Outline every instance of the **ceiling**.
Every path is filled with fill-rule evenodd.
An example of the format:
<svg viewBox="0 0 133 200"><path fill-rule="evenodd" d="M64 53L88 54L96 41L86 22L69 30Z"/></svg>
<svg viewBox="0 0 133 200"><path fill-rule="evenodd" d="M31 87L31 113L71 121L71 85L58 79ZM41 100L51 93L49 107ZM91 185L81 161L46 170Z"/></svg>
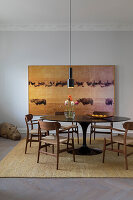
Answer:
<svg viewBox="0 0 133 200"><path fill-rule="evenodd" d="M52 26L51 30L54 29L66 30L69 25L69 19L70 15L69 10L70 0L0 0L0 30L18 28L24 28L22 29L29 28L34 29L36 26L36 29L50 29ZM96 29L104 28L109 29L113 29L133 30L133 0L71 0L72 16L71 20L73 28L81 30Z"/></svg>

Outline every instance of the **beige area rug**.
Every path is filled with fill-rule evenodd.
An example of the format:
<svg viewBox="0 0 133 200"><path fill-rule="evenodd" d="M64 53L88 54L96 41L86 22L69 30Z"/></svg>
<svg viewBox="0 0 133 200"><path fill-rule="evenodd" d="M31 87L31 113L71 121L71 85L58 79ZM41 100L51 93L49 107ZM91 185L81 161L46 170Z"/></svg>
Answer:
<svg viewBox="0 0 133 200"><path fill-rule="evenodd" d="M104 165L102 162L102 154L95 155L91 156L86 156L76 155L76 161L74 164L72 154L65 152L60 154L59 170L56 170L56 159L55 157L43 154L40 155L40 163L37 163L37 157L38 143L33 143L31 148L28 146L27 154L24 154L25 140L22 140L16 145L12 151L8 153L6 157L0 162L0 177L133 177L133 155L128 158L129 167L129 171L124 169L124 158L121 154L118 158L117 153L107 151ZM98 139L90 146L103 149L103 140ZM75 147L79 147L78 146L75 140ZM82 140L80 140L80 144L82 144ZM89 141L86 142L89 144Z"/></svg>

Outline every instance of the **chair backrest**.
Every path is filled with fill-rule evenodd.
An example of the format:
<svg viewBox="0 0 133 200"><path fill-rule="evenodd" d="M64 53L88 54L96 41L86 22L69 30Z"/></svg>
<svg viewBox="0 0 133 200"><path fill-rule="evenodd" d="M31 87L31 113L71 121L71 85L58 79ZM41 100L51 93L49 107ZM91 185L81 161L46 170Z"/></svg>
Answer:
<svg viewBox="0 0 133 200"><path fill-rule="evenodd" d="M133 122L126 122L123 124L123 128L127 130L133 130Z"/></svg>
<svg viewBox="0 0 133 200"><path fill-rule="evenodd" d="M33 115L32 114L28 114L26 115L25 116L25 120L27 128L28 131L29 129L28 123L30 120L31 124L31 129L33 129L32 118L33 120Z"/></svg>
<svg viewBox="0 0 133 200"><path fill-rule="evenodd" d="M31 121L32 121L33 117L33 115L32 114L28 114L26 115L25 116L25 120L26 122Z"/></svg>
<svg viewBox="0 0 133 200"><path fill-rule="evenodd" d="M39 128L42 130L48 131L53 130L57 130L61 127L60 123L56 122L48 122L40 121L39 119Z"/></svg>

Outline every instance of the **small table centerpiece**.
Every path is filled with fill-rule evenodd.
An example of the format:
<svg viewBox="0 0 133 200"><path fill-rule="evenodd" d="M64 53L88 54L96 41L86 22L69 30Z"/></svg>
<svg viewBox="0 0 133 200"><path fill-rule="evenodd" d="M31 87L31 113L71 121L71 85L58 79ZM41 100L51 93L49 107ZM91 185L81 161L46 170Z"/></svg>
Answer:
<svg viewBox="0 0 133 200"><path fill-rule="evenodd" d="M72 101L72 99L71 95L69 95L67 100L65 102L65 106L66 108L64 113L66 118L69 119L74 119L75 115L74 109L74 105L77 105L78 103L78 101L75 101L77 102Z"/></svg>

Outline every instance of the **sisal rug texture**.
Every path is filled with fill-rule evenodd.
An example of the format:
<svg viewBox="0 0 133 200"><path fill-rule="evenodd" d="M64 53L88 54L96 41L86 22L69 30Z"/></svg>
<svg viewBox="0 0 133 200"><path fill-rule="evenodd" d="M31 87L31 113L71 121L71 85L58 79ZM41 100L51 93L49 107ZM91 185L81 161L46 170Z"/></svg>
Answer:
<svg viewBox="0 0 133 200"><path fill-rule="evenodd" d="M76 161L74 164L72 154L65 152L60 154L59 163L59 170L56 170L56 159L55 157L43 154L40 155L40 161L41 162L37 163L37 159L38 143L32 143L31 149L28 145L27 154L24 154L25 144L25 138L16 145L12 151L8 153L6 157L0 162L0 177L42 177L40 178L46 177L50 177L48 178L55 177L133 177L133 156L128 157L129 170L125 170L124 165L124 158L121 154L118 158L117 153L106 151L105 160L104 165L102 162L102 154L95 155L91 156L86 156L76 155ZM89 145L89 141L87 139L88 146L103 149L103 139L97 139L96 141L92 141L92 145ZM82 142L80 138L80 145L77 145L77 141L75 141L75 148L81 146ZM52 149L48 148L48 152Z"/></svg>

